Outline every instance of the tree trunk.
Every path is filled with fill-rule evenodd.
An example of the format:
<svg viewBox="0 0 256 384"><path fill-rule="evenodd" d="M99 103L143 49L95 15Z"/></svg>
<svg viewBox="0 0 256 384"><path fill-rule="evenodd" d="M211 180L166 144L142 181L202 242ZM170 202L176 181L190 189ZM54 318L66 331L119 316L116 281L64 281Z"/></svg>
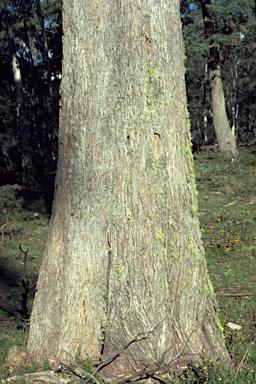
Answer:
<svg viewBox="0 0 256 384"><path fill-rule="evenodd" d="M211 91L212 103L213 122L218 143L219 149L223 154L226 159L231 159L237 157L236 142L235 137L232 133L228 120L226 110L222 79L221 74L220 60L219 59L220 53L217 47L210 49L209 70L209 78Z"/></svg>
<svg viewBox="0 0 256 384"><path fill-rule="evenodd" d="M220 53L220 48L213 41L213 36L219 32L215 21L209 11L207 5L211 5L211 0L200 0L206 38L208 39L209 45L209 56L208 63L209 79L211 91L212 106L213 122L219 148L219 149L225 158L230 159L237 157L236 141L235 137L232 133L227 116L223 86L221 74Z"/></svg>
<svg viewBox="0 0 256 384"><path fill-rule="evenodd" d="M215 299L207 273L199 229L189 128L186 109L182 38L179 10L179 0L164 2L150 0L122 1L78 1L64 0L63 5L64 41L64 58L59 138L59 157L55 197L49 235L44 258L39 277L31 321L28 350L33 359L39 362L48 357L66 363L76 359L88 359L94 362L109 358L119 351L118 357L102 372L107 378L165 364L176 364L180 362L201 362L205 359L219 359L224 364L229 364L229 357L225 348L216 312Z"/></svg>
<svg viewBox="0 0 256 384"><path fill-rule="evenodd" d="M47 68L47 80L48 86L49 100L47 103L47 105L49 113L52 117L54 124L54 126L58 126L55 117L55 113L53 113L54 104L53 93L51 78L51 68L48 45L46 33L45 28L45 21L43 13L41 7L40 0L37 0L35 4L35 8L37 16L38 17L42 33L42 56L45 64ZM48 132L48 136L49 134L52 138L52 132Z"/></svg>

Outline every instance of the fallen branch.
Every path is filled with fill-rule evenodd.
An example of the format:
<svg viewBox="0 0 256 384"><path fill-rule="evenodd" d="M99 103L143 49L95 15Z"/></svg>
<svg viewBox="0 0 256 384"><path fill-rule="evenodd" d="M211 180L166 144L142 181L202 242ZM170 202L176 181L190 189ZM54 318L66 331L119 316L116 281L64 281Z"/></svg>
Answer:
<svg viewBox="0 0 256 384"><path fill-rule="evenodd" d="M25 379L25 383L31 383L35 382L50 383L55 384L53 383L62 384L67 384L71 382L71 378L70 377L66 378L58 377L54 371L41 371L43 372L38 372L25 374L17 376L13 376L5 379L2 379L2 384L8 383L14 381L18 381L23 382ZM79 382L83 382L81 380L77 381L77 383ZM75 383L73 380L72 383Z"/></svg>
<svg viewBox="0 0 256 384"><path fill-rule="evenodd" d="M216 293L216 296L220 296L235 297L245 297L253 295L252 293Z"/></svg>

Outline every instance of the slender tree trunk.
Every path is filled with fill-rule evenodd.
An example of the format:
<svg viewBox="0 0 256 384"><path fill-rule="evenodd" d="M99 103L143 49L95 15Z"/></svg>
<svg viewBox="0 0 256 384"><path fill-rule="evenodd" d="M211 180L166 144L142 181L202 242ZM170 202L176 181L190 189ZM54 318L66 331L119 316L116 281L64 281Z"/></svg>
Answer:
<svg viewBox="0 0 256 384"><path fill-rule="evenodd" d="M209 77L211 92L212 100L212 104L213 122L218 143L219 149L223 154L225 158L230 159L235 158L237 154L236 147L236 141L229 124L227 116L225 103L225 99L221 74L221 69L218 57L219 57L220 53L218 48L211 48L210 53Z"/></svg>
<svg viewBox="0 0 256 384"><path fill-rule="evenodd" d="M31 321L28 350L33 359L39 361L50 357L68 364L76 359L88 359L94 362L110 358L119 351L118 357L102 371L104 376L112 378L152 367L156 369L163 364L172 365L182 362L199 362L217 358L224 364L229 364L229 357L225 348L216 312L215 298L208 278L199 229L189 128L187 119L182 40L178 0L170 2L150 0L122 1L78 1L65 0L63 4L64 46L64 58L59 138L59 156L55 198L48 241L38 283Z"/></svg>
<svg viewBox="0 0 256 384"><path fill-rule="evenodd" d="M236 64L238 60L235 56L234 64L231 68L232 83L233 85L231 93L231 113L232 117L231 121L232 121L231 129L233 136L236 136L238 132L237 124L238 120L239 110L239 105L237 96L237 92L238 78L237 64Z"/></svg>
<svg viewBox="0 0 256 384"><path fill-rule="evenodd" d="M209 51L208 67L209 75L209 79L211 91L213 122L218 143L219 149L223 154L225 158L230 159L237 157L236 141L235 137L232 133L227 116L223 86L221 74L220 53L220 49L217 45L211 46L210 44ZM207 5L211 4L211 0L200 0L203 18L204 22L205 34L208 39L212 37L213 34L217 33L217 26L215 21L212 17L207 7Z"/></svg>
<svg viewBox="0 0 256 384"><path fill-rule="evenodd" d="M48 86L49 98L50 102L48 102L48 108L50 113L52 114L53 104L53 93L51 79L51 68L49 54L48 44L45 29L45 22L43 13L41 7L40 0L36 0L35 7L38 19L39 19L40 26L42 31L42 38L43 44L42 55L47 68L47 78ZM53 114L53 119L55 116L55 114ZM55 124L56 126L56 121Z"/></svg>
<svg viewBox="0 0 256 384"><path fill-rule="evenodd" d="M203 90L203 93L202 102L204 106L203 118L204 136L204 144L208 144L208 128L209 130L208 123L208 116L207 116L209 109L209 97L207 96L208 94L206 84L208 84L208 60L206 59L204 70Z"/></svg>
<svg viewBox="0 0 256 384"><path fill-rule="evenodd" d="M11 55L11 62L13 78L15 86L16 97L17 107L16 112L17 110L17 122L19 133L19 140L21 159L22 176L23 182L26 182L26 179L32 168L32 164L31 153L29 146L29 136L27 120L25 114L25 98L22 81L18 58L17 57L15 52L11 49L10 51Z"/></svg>

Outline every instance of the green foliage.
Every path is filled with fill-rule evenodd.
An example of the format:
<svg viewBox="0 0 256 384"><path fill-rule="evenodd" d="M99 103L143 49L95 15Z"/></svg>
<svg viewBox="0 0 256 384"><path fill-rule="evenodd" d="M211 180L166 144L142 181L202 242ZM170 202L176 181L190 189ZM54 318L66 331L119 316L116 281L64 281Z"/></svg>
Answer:
<svg viewBox="0 0 256 384"><path fill-rule="evenodd" d="M44 359L42 369L43 367L44 372L45 371L50 369L50 364L48 359Z"/></svg>
<svg viewBox="0 0 256 384"><path fill-rule="evenodd" d="M94 370L95 369L93 365L90 361L86 360L85 362L84 360L83 366L84 370L88 373L92 373Z"/></svg>
<svg viewBox="0 0 256 384"><path fill-rule="evenodd" d="M209 11L214 17L220 30L228 26L226 25L230 22L240 25L248 19L251 15L252 17L254 5L255 7L254 1L250 0L238 0L234 1L226 0L222 0L218 1L214 1L210 4L208 6Z"/></svg>
<svg viewBox="0 0 256 384"><path fill-rule="evenodd" d="M21 206L23 201L21 197L19 197L17 191L13 186L9 185L5 185L1 187L0 188L0 213L6 213L14 209L15 208L21 208Z"/></svg>

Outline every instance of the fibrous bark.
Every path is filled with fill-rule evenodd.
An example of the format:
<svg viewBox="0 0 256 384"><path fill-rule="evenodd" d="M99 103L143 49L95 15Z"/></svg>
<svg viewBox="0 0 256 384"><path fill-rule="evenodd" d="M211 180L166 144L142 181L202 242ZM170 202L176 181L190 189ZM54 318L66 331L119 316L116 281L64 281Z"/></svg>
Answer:
<svg viewBox="0 0 256 384"><path fill-rule="evenodd" d="M63 4L64 40L64 59L59 139L59 158L55 197L48 241L39 278L31 322L28 350L33 359L40 361L48 357L67 363L76 359L88 359L94 362L107 359L119 352L116 358L103 369L103 375L114 378L118 374L127 374L160 364L176 364L181 361L192 362L219 358L225 365L229 360L218 324L214 295L208 278L199 230L189 130L186 108L182 39L178 0L172 2L147 0L127 1L108 1L96 0L87 2L66 0Z"/></svg>

